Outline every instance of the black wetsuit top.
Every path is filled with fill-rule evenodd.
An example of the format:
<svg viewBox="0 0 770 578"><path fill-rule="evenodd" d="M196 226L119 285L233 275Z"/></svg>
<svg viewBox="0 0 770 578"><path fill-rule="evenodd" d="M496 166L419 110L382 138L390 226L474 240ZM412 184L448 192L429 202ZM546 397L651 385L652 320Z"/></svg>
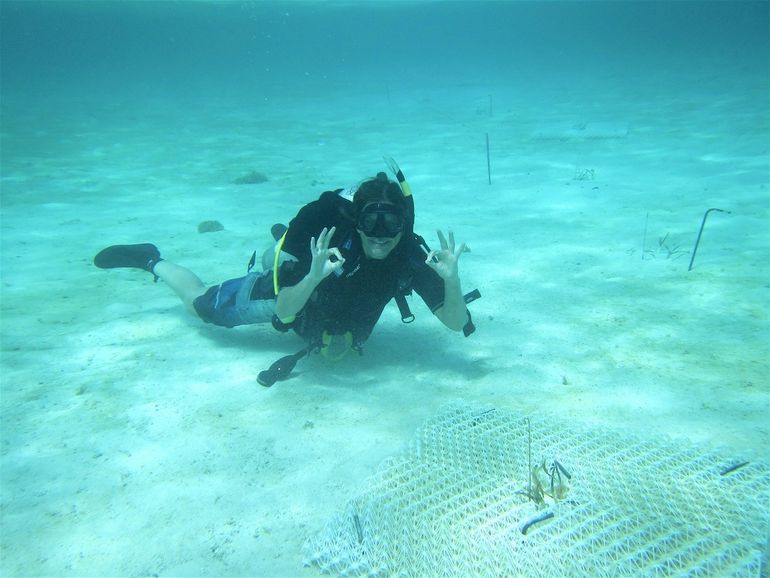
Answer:
<svg viewBox="0 0 770 578"><path fill-rule="evenodd" d="M339 197L339 191L327 191L319 199L304 206L290 223L282 249L296 258L296 262L284 262L279 271L279 285L283 287L296 285L309 271L312 259L310 251L310 237L317 237L323 228L337 227L329 246L338 248L345 260L342 270L329 276L320 283L298 315L292 326L296 332L311 343L318 343L323 332L334 334L352 333L354 345L359 345L369 337L385 306L398 293L413 290L418 293L433 313L443 304L444 284L440 276L425 263L425 255L420 246L425 241L412 233L405 233L400 242L385 260L370 259L365 257L359 236L353 222L342 209L348 201Z"/></svg>

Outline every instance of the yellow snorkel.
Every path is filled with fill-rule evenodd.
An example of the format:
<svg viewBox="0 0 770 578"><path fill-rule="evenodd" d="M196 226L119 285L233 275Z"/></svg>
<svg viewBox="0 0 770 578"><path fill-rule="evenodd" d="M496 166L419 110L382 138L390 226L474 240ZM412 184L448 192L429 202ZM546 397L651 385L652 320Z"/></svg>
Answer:
<svg viewBox="0 0 770 578"><path fill-rule="evenodd" d="M414 234L414 225L415 213L414 200L411 187L407 181L402 171L396 162L392 157L383 157L386 164L396 179L404 197L406 210L407 230L409 234Z"/></svg>
<svg viewBox="0 0 770 578"><path fill-rule="evenodd" d="M412 191L410 186L406 180L404 175L394 159L391 157L382 157L390 170L396 178L404 196L404 197L412 198Z"/></svg>

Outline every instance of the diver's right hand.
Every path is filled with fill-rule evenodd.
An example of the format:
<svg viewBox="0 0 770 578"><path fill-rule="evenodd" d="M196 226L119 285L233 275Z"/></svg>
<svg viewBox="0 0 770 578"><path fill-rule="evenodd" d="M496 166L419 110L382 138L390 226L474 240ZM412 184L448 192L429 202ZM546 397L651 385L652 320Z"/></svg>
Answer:
<svg viewBox="0 0 770 578"><path fill-rule="evenodd" d="M342 269L345 261L339 250L335 247L330 248L329 245L337 227L333 227L330 229L324 228L319 235L317 241L315 237L311 237L310 244L310 249L312 260L310 270L307 275L319 283L332 273Z"/></svg>

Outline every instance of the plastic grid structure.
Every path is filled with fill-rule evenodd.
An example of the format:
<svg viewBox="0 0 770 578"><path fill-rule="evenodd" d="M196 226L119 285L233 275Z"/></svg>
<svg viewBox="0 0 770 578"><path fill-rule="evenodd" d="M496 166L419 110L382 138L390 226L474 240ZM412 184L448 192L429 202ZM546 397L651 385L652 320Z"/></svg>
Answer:
<svg viewBox="0 0 770 578"><path fill-rule="evenodd" d="M403 456L386 460L368 482L364 490L331 519L321 533L305 542L305 565L315 565L324 573L346 576L587 576L594 577L651 576L758 576L767 570L768 524L770 505L770 470L764 461L727 458L701 448L686 448L669 441L661 443L596 428L585 428L547 418L525 416L496 408L452 404L426 423ZM526 495L531 486L528 468L556 460L562 465L568 490L560 501L547 497L538 505Z"/></svg>

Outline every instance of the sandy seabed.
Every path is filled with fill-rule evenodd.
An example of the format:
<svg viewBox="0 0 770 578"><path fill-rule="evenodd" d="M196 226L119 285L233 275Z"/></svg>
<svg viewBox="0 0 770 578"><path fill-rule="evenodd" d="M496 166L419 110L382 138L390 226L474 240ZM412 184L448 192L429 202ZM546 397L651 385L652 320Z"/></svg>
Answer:
<svg viewBox="0 0 770 578"><path fill-rule="evenodd" d="M382 460L401 451L424 420L455 399L564 419L712 448L748 459L766 456L770 443L768 133L765 83L725 87L716 79L698 78L640 88L557 87L525 96L509 87L465 86L365 94L342 93L323 99L195 100L4 102L2 193L2 573L6 575L191 575L314 576L318 570L303 567L302 544L358 491ZM272 223L285 221L322 191L350 185L383 169L382 155L396 157L415 191L418 232L434 241L436 228L450 228L472 248L460 261L464 290L479 289L484 297L470 306L478 330L469 339L446 331L415 298L416 323L405 327L391 304L361 356L332 364L316 356L300 361L292 378L265 390L254 381L258 372L302 343L267 326L219 329L187 315L169 289L138 270L96 270L91 257L113 243L154 242L166 258L187 266L211 284L242 275L252 251L265 248ZM704 210L714 207L731 212L710 214L692 271L687 266ZM254 169L269 176L263 184L237 185L231 181ZM205 220L220 220L225 230L199 235L196 225ZM490 143L491 186L487 174L486 135Z"/></svg>

